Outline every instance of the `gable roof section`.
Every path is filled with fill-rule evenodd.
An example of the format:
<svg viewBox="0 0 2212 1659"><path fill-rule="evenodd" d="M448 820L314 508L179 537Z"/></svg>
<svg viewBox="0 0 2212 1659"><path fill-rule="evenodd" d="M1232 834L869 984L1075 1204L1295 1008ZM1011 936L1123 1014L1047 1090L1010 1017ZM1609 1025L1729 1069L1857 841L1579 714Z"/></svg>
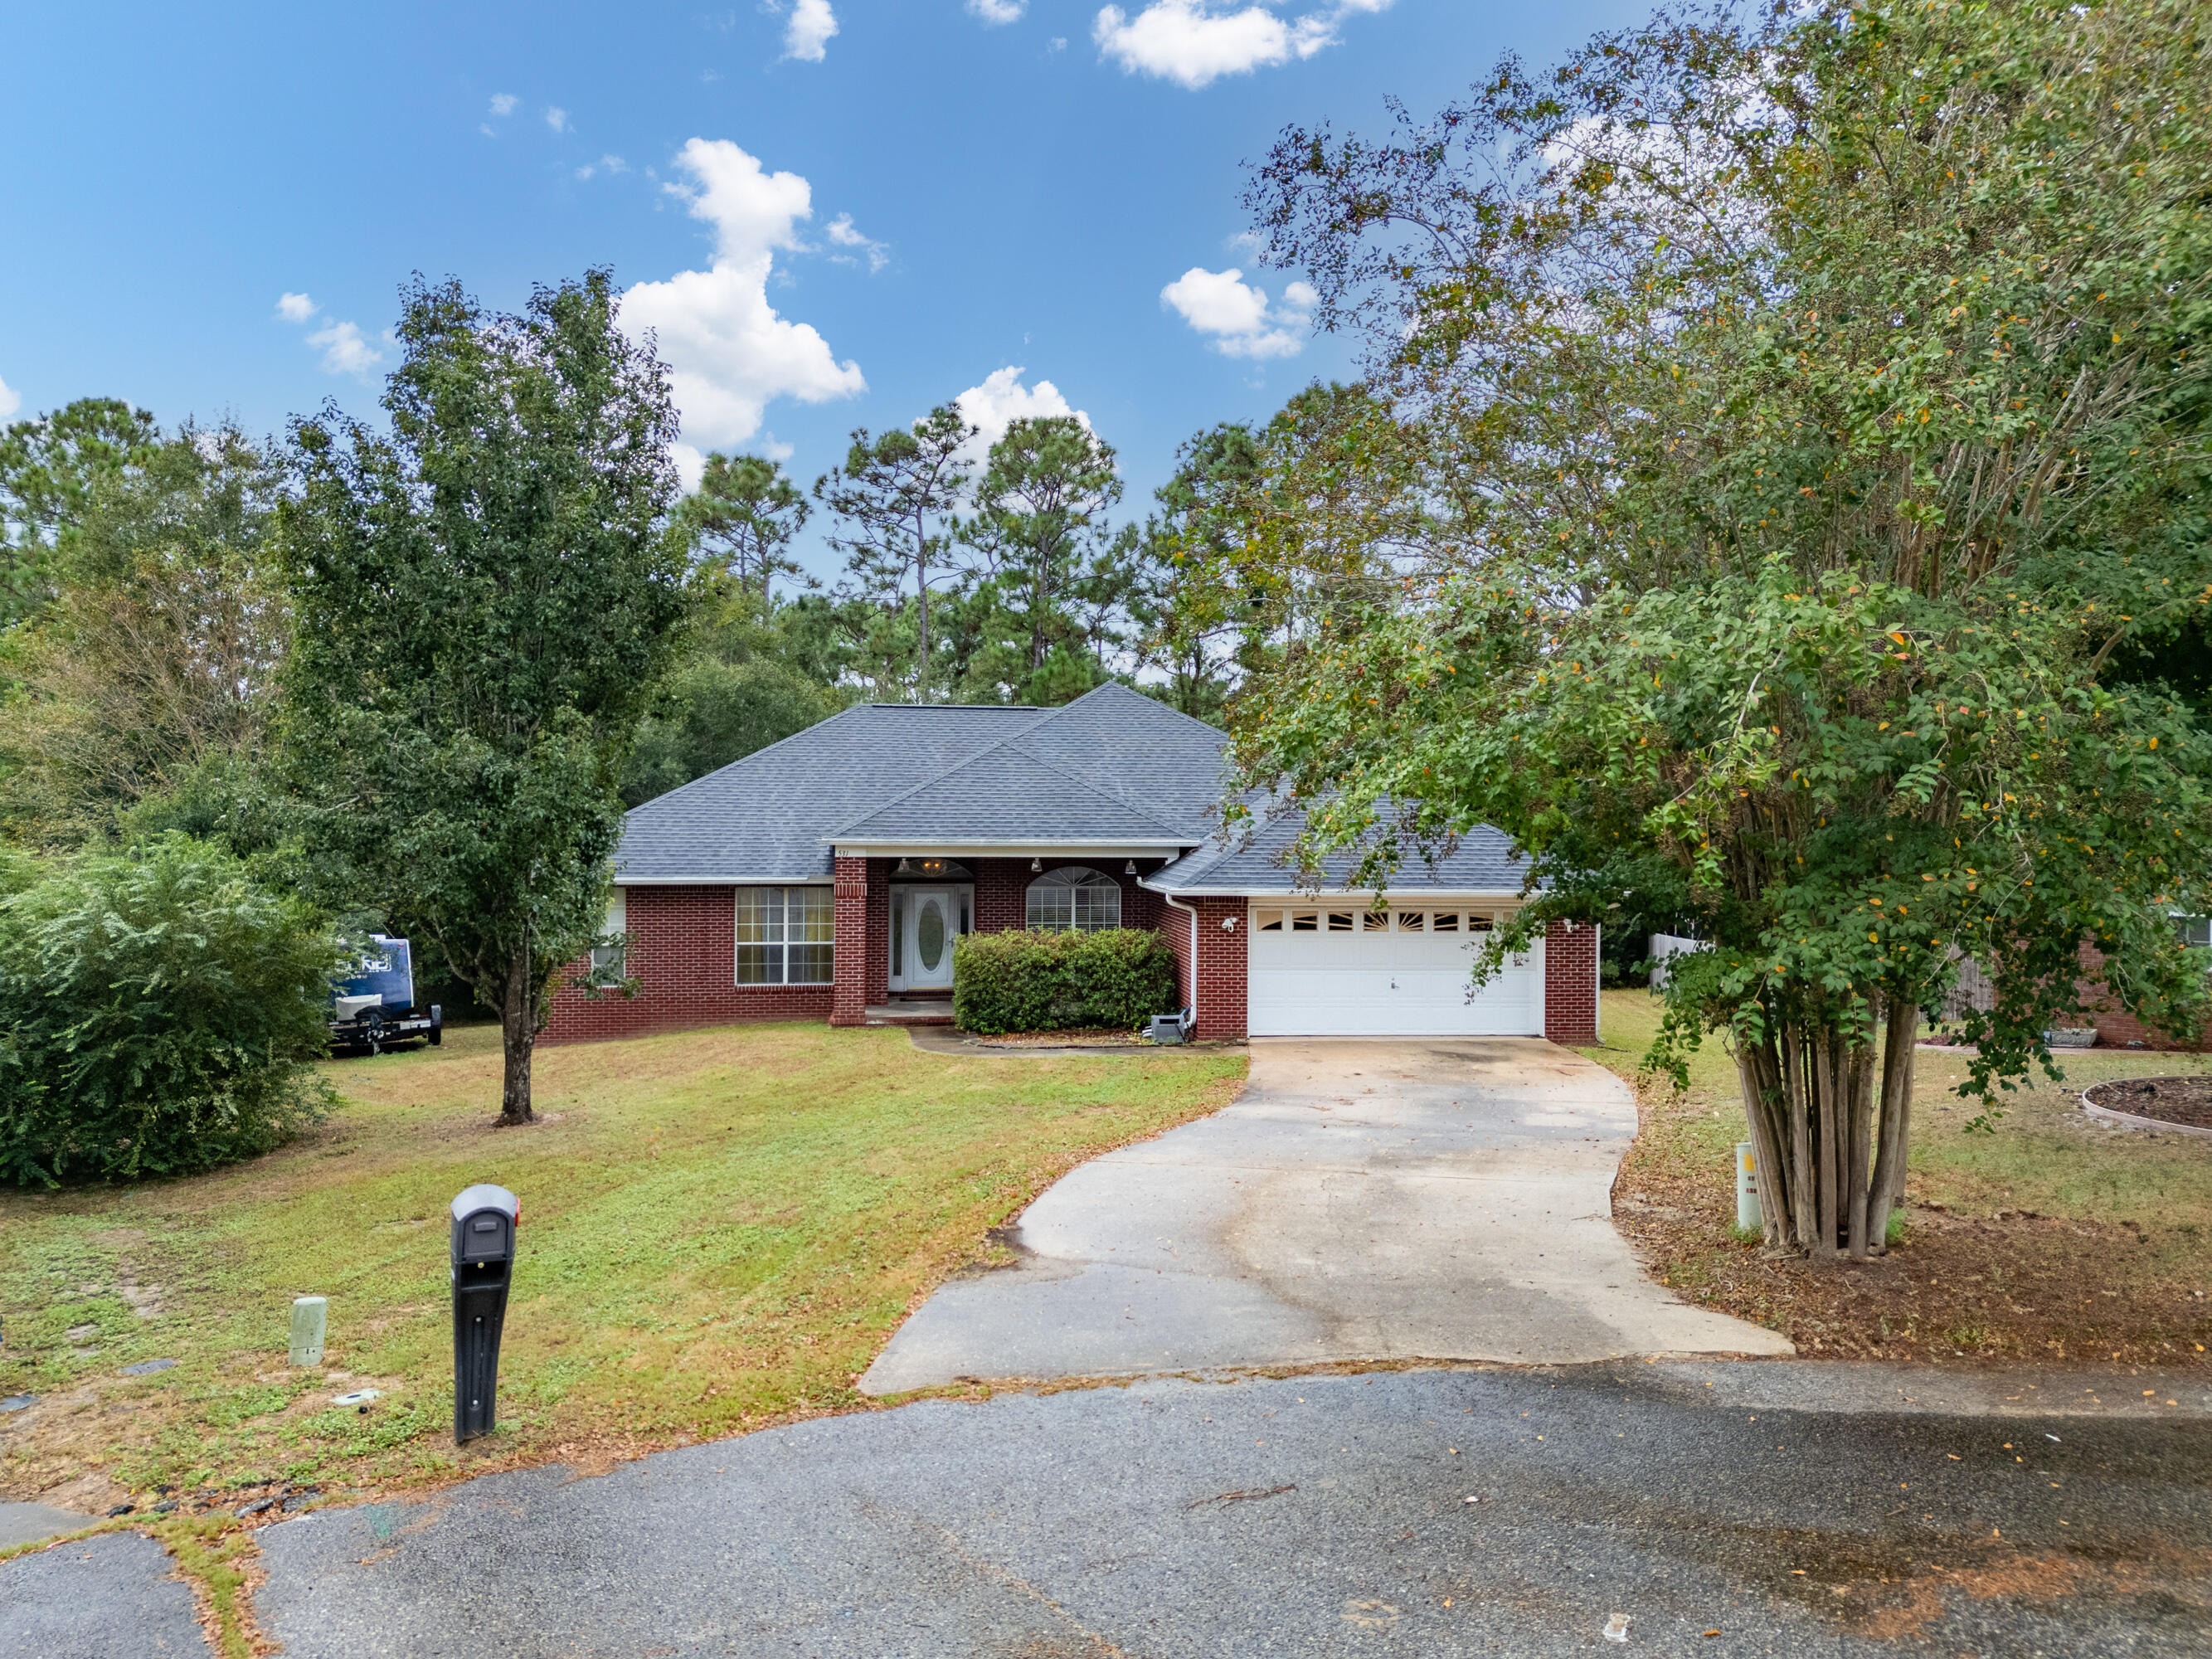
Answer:
<svg viewBox="0 0 2212 1659"><path fill-rule="evenodd" d="M833 828L835 840L905 842L935 837L961 844L1006 840L1199 842L1208 830L1208 813L1220 790L1222 733L1125 687L1109 684L979 751L868 814Z"/></svg>
<svg viewBox="0 0 2212 1659"><path fill-rule="evenodd" d="M834 825L873 810L910 789L917 777L942 771L1042 717L1036 708L863 704L856 706L631 810L616 860L617 879L629 882L809 880L832 874L832 852L823 837Z"/></svg>
<svg viewBox="0 0 2212 1659"><path fill-rule="evenodd" d="M1291 843L1304 827L1304 814L1292 809L1262 821L1248 841L1239 837L1226 844L1216 840L1142 881L1144 885L1161 891L1235 894L1290 892L1299 885L1299 873L1284 860ZM1390 892L1405 894L1519 892L1523 884L1527 861L1514 855L1509 837L1486 823L1470 830L1447 854L1432 866L1414 854L1390 878ZM1347 851L1323 860L1320 890L1344 890L1356 860Z"/></svg>
<svg viewBox="0 0 2212 1659"><path fill-rule="evenodd" d="M1109 684L1059 709L981 705L859 705L631 811L617 860L617 878L626 883L819 880L832 873L835 841L1086 841L1195 845L1206 839L1221 785L1223 733L1127 688Z"/></svg>

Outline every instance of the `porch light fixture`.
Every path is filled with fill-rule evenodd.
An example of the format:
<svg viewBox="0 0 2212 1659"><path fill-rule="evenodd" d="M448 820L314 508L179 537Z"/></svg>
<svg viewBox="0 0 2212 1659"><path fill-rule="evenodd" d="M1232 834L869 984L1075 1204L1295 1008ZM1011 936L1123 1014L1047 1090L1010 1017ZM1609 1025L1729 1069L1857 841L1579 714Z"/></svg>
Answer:
<svg viewBox="0 0 2212 1659"><path fill-rule="evenodd" d="M1137 867L1133 859L1126 861L1124 873L1132 876L1137 874Z"/></svg>
<svg viewBox="0 0 2212 1659"><path fill-rule="evenodd" d="M1041 856L1033 856L1031 868L1033 873L1042 872Z"/></svg>
<svg viewBox="0 0 2212 1659"><path fill-rule="evenodd" d="M902 875L911 874L910 861L905 858L900 858L893 873Z"/></svg>

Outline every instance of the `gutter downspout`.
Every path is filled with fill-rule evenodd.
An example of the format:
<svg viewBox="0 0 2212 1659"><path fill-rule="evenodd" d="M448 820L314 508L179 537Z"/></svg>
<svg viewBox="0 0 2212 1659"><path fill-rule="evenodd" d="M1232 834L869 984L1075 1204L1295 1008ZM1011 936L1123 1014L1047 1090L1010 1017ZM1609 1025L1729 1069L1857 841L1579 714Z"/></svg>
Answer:
<svg viewBox="0 0 2212 1659"><path fill-rule="evenodd" d="M1185 912L1191 917L1189 965L1189 1006L1192 1012L1191 1026L1186 1035L1194 1032L1198 989L1200 923L1199 915L1194 908L1180 902L1164 890L1156 889L1168 906Z"/></svg>

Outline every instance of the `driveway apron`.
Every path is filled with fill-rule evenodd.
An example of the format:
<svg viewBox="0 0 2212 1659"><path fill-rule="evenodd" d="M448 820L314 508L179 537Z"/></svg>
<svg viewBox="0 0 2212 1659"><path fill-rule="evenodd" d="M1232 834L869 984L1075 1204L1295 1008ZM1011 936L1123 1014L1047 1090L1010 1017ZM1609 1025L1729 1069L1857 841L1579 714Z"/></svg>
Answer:
<svg viewBox="0 0 2212 1659"><path fill-rule="evenodd" d="M1438 1359L1553 1364L1659 1353L1788 1355L1792 1346L1777 1333L1682 1303L1646 1278L1610 1219L1611 1182L1637 1128L1633 1097L1610 1071L1540 1039L1255 1039L1247 1091L1222 1113L1084 1164L1032 1203L1011 1236L1018 1263L955 1279L918 1309L860 1381L864 1390L884 1395L967 1378L1049 1378L1363 1360Z"/></svg>

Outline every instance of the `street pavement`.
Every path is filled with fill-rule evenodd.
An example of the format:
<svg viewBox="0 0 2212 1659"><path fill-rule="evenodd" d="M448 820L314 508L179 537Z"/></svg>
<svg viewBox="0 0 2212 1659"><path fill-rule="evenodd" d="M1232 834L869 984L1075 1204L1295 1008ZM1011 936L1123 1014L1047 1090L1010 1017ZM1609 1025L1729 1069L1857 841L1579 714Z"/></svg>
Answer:
<svg viewBox="0 0 2212 1659"><path fill-rule="evenodd" d="M123 1656L175 1656L181 1659L199 1659L209 1651L199 1627L191 1588L172 1574L172 1565L160 1544L135 1534L107 1534L17 1558L0 1566L0 1654L9 1659L123 1659Z"/></svg>
<svg viewBox="0 0 2212 1659"><path fill-rule="evenodd" d="M1648 1279L1611 1222L1610 1185L1638 1126L1633 1097L1617 1076L1571 1052L1534 1039L1255 1039L1244 1093L1220 1113L1083 1164L1037 1198L1011 1232L1017 1265L954 1279L910 1317L861 1381L880 1395L963 1379L1044 1378L1377 1359L1439 1359L1559 1364L1657 1353L1789 1354L1791 1345L1777 1333L1681 1302Z"/></svg>
<svg viewBox="0 0 2212 1659"><path fill-rule="evenodd" d="M1177 1659L1240 1656L1546 1656L1626 1650L1698 1655L2212 1656L2212 1389L2173 1376L1963 1372L1781 1363L1677 1362L1506 1370L1445 1369L1228 1381L1175 1378L854 1413L658 1455L585 1479L557 1468L484 1478L422 1501L325 1510L261 1529L260 1628L292 1659L784 1656L843 1659ZM145 1654L181 1626L150 1597L161 1561L118 1559L92 1583L24 1558L0 1567L8 1658Z"/></svg>

